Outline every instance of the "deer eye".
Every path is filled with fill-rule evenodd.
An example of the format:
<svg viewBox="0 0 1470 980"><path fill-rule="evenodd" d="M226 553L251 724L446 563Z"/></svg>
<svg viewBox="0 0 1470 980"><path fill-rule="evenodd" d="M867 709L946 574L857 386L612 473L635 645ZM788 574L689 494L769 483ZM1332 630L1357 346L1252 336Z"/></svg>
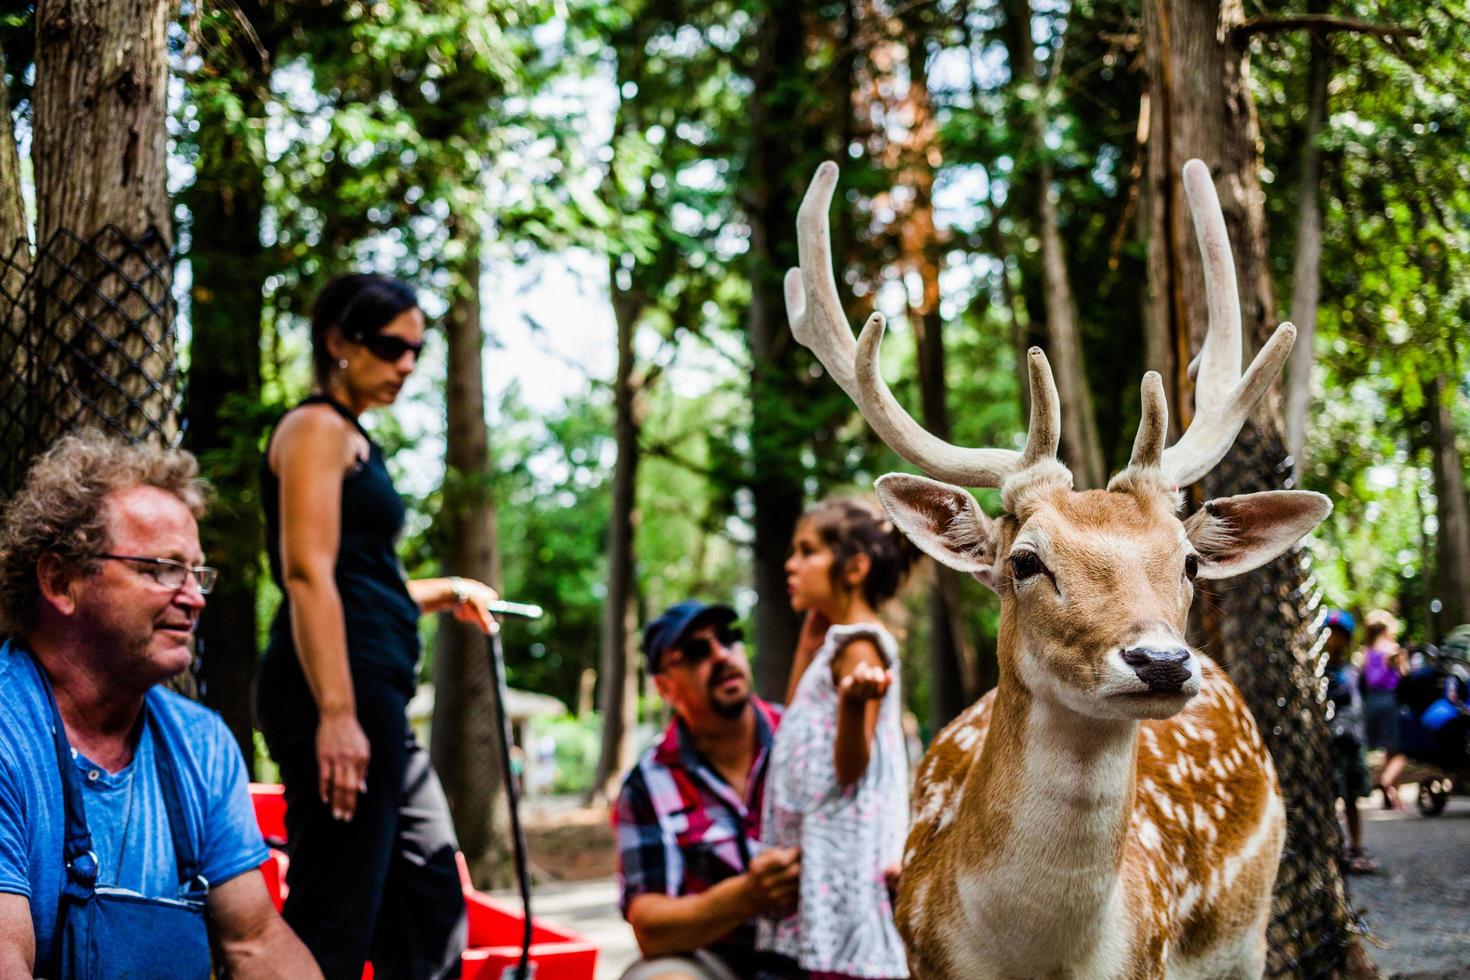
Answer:
<svg viewBox="0 0 1470 980"><path fill-rule="evenodd" d="M1191 554L1186 556L1185 563L1185 574L1188 579L1194 580L1198 573L1198 559L1196 555Z"/></svg>
<svg viewBox="0 0 1470 980"><path fill-rule="evenodd" d="M1018 581L1029 579L1046 570L1036 553L1029 551L1019 551L1009 556L1009 561L1013 578Z"/></svg>

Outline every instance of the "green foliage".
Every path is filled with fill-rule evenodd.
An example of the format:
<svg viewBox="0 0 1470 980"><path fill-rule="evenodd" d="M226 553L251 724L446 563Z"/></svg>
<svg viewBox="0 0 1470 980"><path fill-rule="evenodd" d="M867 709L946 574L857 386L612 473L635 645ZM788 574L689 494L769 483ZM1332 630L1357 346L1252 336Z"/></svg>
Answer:
<svg viewBox="0 0 1470 980"><path fill-rule="evenodd" d="M580 718L570 715L552 719L538 718L532 723L533 743L548 736L555 741L554 763L556 771L546 791L555 794L583 793L591 787L600 746L601 718L594 713Z"/></svg>

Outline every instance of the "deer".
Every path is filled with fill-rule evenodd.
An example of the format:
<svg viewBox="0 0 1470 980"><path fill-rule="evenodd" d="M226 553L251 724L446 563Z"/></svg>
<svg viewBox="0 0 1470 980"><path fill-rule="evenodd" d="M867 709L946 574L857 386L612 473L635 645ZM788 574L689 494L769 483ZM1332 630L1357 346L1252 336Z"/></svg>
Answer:
<svg viewBox="0 0 1470 980"><path fill-rule="evenodd" d="M1128 464L1100 490L1075 491L1071 472L1057 459L1060 417L1056 385L1044 351L1032 347L1025 358L1032 405L1023 449L958 447L927 432L898 404L879 371L884 316L872 313L854 342L832 272L828 210L839 173L834 163L818 167L797 217L799 267L786 273L785 298L793 336L813 353L883 441L926 476L892 473L875 481L876 494L891 520L929 557L978 580L999 595L998 685L939 732L918 767L894 915L916 978L1055 977L1261 977L1267 956L1266 935L1286 816L1274 764L1246 704L1224 670L1185 639L1195 581L1223 579L1250 571L1283 554L1331 512L1322 494L1287 490L1217 498L1182 520L1183 492L1220 462L1284 363L1296 336L1294 325L1282 323L1243 372L1240 306L1226 225L1207 165L1191 159L1182 174L1204 267L1208 327L1194 366L1196 414L1174 444L1167 446L1168 412L1161 376L1150 370L1141 381L1141 416ZM1003 513L991 519L965 488L998 488Z"/></svg>

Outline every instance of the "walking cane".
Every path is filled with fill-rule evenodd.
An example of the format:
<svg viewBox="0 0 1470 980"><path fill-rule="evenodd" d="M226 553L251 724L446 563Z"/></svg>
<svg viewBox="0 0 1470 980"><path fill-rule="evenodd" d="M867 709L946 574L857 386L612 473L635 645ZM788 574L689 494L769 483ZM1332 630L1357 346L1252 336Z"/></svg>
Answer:
<svg viewBox="0 0 1470 980"><path fill-rule="evenodd" d="M519 813L519 793L513 777L510 751L513 743L513 729L505 708L506 688L503 649L498 630L488 634L489 657L496 711L501 721L502 733L500 752L503 776L507 794L515 862L524 918L521 952L513 980L531 980L529 961L533 932L530 880L526 840ZM495 600L487 604L489 612L494 615L538 619L544 612L539 606Z"/></svg>

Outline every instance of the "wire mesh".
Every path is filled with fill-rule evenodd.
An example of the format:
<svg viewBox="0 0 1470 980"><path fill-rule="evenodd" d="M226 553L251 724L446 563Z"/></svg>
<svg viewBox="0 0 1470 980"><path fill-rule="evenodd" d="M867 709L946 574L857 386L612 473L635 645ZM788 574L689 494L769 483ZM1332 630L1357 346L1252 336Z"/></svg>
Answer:
<svg viewBox="0 0 1470 980"><path fill-rule="evenodd" d="M178 361L172 281L173 255L166 238L154 228L135 238L110 224L87 238L62 229L34 251L24 240L14 242L0 257L0 445L7 449L0 461L0 494L7 495L17 487L32 458L63 434L96 427L132 442L145 441L172 448L180 441L181 378Z"/></svg>
<svg viewBox="0 0 1470 980"><path fill-rule="evenodd" d="M1275 889L1269 933L1267 976L1317 978L1349 975L1349 947L1361 926L1349 907L1340 870L1341 831L1336 817L1332 759L1324 705L1326 687L1321 636L1321 597L1310 570L1310 555L1298 548L1255 572L1220 585L1200 603L1207 649L1225 666L1252 711L1276 766L1287 810L1286 840ZM1241 433L1233 450L1208 479L1209 497L1277 489L1289 486L1291 467L1279 436L1250 423Z"/></svg>
<svg viewBox="0 0 1470 980"><path fill-rule="evenodd" d="M110 225L85 238L63 228L34 251L26 240L16 240L0 257L0 447L0 500L18 488L32 460L64 434L97 428L126 440L176 448L182 435L181 412L182 378L178 363L172 280L174 255L166 237L154 228L135 238ZM197 664L170 681L170 687L194 698L198 694Z"/></svg>

